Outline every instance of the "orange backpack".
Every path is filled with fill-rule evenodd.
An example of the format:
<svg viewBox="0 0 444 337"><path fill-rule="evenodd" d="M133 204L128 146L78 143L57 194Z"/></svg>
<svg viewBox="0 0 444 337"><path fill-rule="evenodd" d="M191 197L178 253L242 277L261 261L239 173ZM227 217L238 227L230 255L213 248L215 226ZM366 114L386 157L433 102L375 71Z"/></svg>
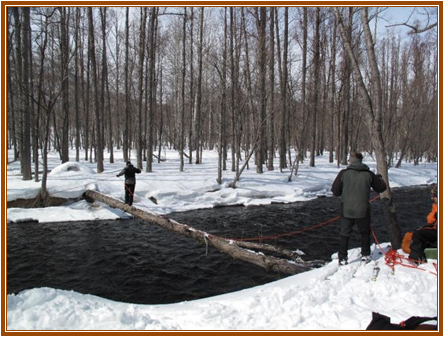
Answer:
<svg viewBox="0 0 444 337"><path fill-rule="evenodd" d="M406 233L405 234L402 242L402 246L401 246L404 253L410 254L411 251L410 246L412 239L413 232L408 232Z"/></svg>

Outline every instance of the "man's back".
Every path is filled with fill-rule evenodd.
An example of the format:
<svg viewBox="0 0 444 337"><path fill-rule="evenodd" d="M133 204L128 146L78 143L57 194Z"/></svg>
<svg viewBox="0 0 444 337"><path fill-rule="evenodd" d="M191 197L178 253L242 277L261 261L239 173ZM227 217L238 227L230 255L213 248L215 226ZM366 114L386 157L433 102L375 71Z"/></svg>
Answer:
<svg viewBox="0 0 444 337"><path fill-rule="evenodd" d="M332 187L332 191L335 196L341 196L342 206L342 215L347 218L357 219L365 217L369 209L368 204L371 188L376 192L381 193L387 188L383 180L370 171L369 167L361 162L357 163L353 163L339 173Z"/></svg>
<svg viewBox="0 0 444 337"><path fill-rule="evenodd" d="M125 177L125 183L128 184L134 184L136 183L136 179L135 177L136 173L141 173L141 170L137 168L130 164L131 165L128 165L123 169L119 175L124 175Z"/></svg>

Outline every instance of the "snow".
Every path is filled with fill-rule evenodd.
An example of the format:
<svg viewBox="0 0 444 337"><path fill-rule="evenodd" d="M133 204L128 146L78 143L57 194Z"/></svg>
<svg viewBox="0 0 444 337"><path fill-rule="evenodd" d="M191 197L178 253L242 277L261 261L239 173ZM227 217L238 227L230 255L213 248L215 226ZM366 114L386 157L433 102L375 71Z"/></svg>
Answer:
<svg viewBox="0 0 444 337"><path fill-rule="evenodd" d="M142 172L137 177L134 206L160 214L229 205L265 205L273 203L287 203L312 199L321 196L331 196L331 184L341 168L337 168L336 163L328 163L328 155L316 157L316 167L309 167L308 160L300 166L298 175L293 178L291 183L286 182L290 171L280 173L278 169L258 175L252 166L243 173L236 189L229 188L228 184L234 179L234 173L229 170L223 172L223 183L221 187L217 182L217 151L208 151L204 153L202 165L186 164L184 172L178 171L180 166L178 153L174 151L165 151L166 162L153 163L153 173ZM124 201L124 178L115 176L125 167L121 152L116 152L114 164L105 163L105 171L97 175L96 164L85 161L60 164L57 153L52 153L49 159L49 170L47 187L51 196L70 199L79 199L85 190L93 189ZM88 205L83 200L59 207L41 210L35 209L8 209L7 213L8 221L17 221L23 218L31 218L40 222L52 222L99 219L118 219L125 215L104 205ZM437 163L422 163L417 166L404 162L400 169L391 168L389 172L391 187L397 187L427 184L437 181ZM40 182L21 180L19 162L8 165L7 186L7 202L19 199L29 199L37 196L40 188ZM376 164L370 155L363 160L372 170L376 171ZM156 205L150 198L158 200ZM227 165L231 169L229 161Z"/></svg>
<svg viewBox="0 0 444 337"><path fill-rule="evenodd" d="M433 259L419 269L397 265L394 272L385 263L381 248L374 245L372 249L373 261L366 265L359 264L359 248L348 251L351 264L338 268L336 253L332 257L332 261L324 267L261 286L201 300L165 305L141 305L115 302L95 296L57 289L45 288L30 289L7 296L7 330L271 330L363 330L370 323L373 311L389 316L395 324L412 316L437 316L438 291L436 271ZM203 165L185 164L185 172L179 172L179 157L177 152L165 150L163 155L167 161L153 164L153 173L143 172L137 176L136 194L134 206L160 214L226 205L261 205L309 200L318 196L331 196L330 187L339 170L335 163L328 163L328 156L316 157L316 167L312 168L306 162L300 166L298 175L288 184L287 179L289 172L267 171L263 175L256 174L253 166L244 172L235 190L227 187L234 177L233 171L224 171L223 185L217 184L217 151L204 151ZM51 196L77 200L58 207L26 209L12 208L7 209L7 222L15 222L32 219L41 222L53 222L129 218L128 214L99 203L90 204L80 198L86 189L94 189L122 200L124 196L123 177L115 177L124 166L121 152L116 152L116 164L105 163L105 171L97 175L95 164L85 161L60 164L57 153L51 153L49 160L48 190ZM405 162L400 169L390 168L389 176L392 187L428 184L437 182L437 164L424 162L417 166ZM32 198L38 194L40 183L21 180L19 162L8 165L7 178L7 201ZM371 156L366 156L364 161L374 171L376 164ZM371 280L375 265L381 269L376 281ZM387 251L386 244L382 244L382 249Z"/></svg>

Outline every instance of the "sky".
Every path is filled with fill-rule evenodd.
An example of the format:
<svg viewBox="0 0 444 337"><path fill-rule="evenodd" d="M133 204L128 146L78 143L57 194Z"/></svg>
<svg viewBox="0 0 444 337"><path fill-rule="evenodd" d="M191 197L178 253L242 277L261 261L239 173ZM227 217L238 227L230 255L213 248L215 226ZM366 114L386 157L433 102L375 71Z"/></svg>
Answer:
<svg viewBox="0 0 444 337"><path fill-rule="evenodd" d="M368 264L360 264L360 249L349 250L349 265L339 268L336 254L332 254L332 261L323 267L261 286L237 292L199 300L165 305L144 305L117 302L91 295L51 288L35 288L7 295L7 330L231 330L320 330L324 331L343 330L364 330L370 322L374 311L392 317L392 322L397 323L413 316L437 316L438 283L435 261L430 260L419 268L412 268L402 251L397 252L400 264L392 268L384 262L388 243L372 244L372 261ZM288 172L281 173L277 170L259 175L252 169L245 171L237 189L228 188L233 176L231 171L224 172L223 186L216 185L217 152L205 151L202 165L185 165L185 172L179 172L179 157L177 152L165 151L166 162L154 163L154 173L141 173L137 177L135 206L150 212L164 214L224 204L255 205L308 200L321 195L331 197L330 187L340 168L328 162L328 154L316 158L316 168L309 167L306 162L300 168L299 175L287 183ZM124 166L121 152L116 152L116 163L111 164L106 160L104 173L97 175L95 164L83 161L60 164L57 153L51 153L49 161L51 172L48 178L49 192L65 198L79 197L87 189L95 189L123 201L123 181L115 176ZM7 209L7 221L34 219L40 222L127 218L126 214L98 202L93 206L82 200L64 206L41 209ZM437 163L421 163L417 166L404 162L400 169L390 169L389 176L392 187L437 183ZM19 162L8 165L7 188L8 201L35 196L39 188L39 183L21 181ZM363 161L374 171L376 165L372 157L367 155ZM158 200L157 206L150 201L150 196Z"/></svg>
<svg viewBox="0 0 444 337"><path fill-rule="evenodd" d="M393 29L398 32L405 38L411 30L410 28L402 26L386 27L393 25L406 23L410 25L414 26L416 21L420 21L422 28L432 23L427 21L428 19L426 12L432 10L432 7L390 7L381 15L384 19L380 24L382 25L382 29L389 31ZM436 22L436 18L430 17L430 19Z"/></svg>

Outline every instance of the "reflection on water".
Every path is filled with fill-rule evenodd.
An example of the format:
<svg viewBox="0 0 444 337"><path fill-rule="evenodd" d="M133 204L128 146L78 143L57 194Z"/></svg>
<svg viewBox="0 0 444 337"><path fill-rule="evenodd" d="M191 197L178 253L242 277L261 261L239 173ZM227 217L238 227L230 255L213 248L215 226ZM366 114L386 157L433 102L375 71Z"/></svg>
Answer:
<svg viewBox="0 0 444 337"><path fill-rule="evenodd" d="M273 281L286 276L271 273L251 264L235 260L211 247L207 247L190 239L137 220L77 222L43 224L29 223L7 224L7 290L9 294L32 288L47 287L70 290L86 294L92 294L118 301L151 304L169 303L206 297L239 290ZM265 237L296 231L336 217L339 204L338 198L320 198L315 200L282 205L274 205L255 207L229 207L170 214L172 219L219 236L234 238ZM332 254L337 250L339 231L339 221L301 234L273 239L267 243L305 252L304 260L320 259L328 262ZM429 191L427 187L394 189L398 218L404 232L416 228L425 223L425 218L430 208ZM372 224L379 240L383 242L389 241L389 230L385 223L380 203L372 203ZM349 248L360 246L356 229Z"/></svg>

